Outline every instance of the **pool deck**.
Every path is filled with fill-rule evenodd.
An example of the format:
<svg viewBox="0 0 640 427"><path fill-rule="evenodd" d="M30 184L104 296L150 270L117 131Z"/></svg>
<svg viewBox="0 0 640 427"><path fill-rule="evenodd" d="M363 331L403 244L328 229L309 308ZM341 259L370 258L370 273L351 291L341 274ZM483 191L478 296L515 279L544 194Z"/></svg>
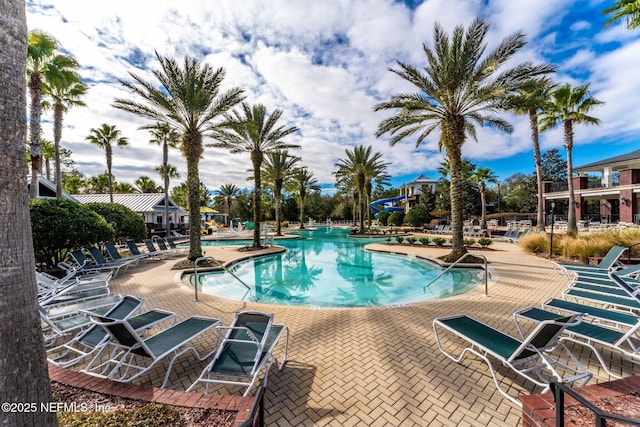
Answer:
<svg viewBox="0 0 640 427"><path fill-rule="evenodd" d="M488 426L515 426L521 424L522 410L499 394L485 364L480 359L469 357L461 364L453 363L438 350L431 323L435 317L465 312L516 337L512 312L529 305L538 305L548 297L559 297L569 281L554 272L549 260L528 254L514 244L495 242L489 251L481 251L490 261L493 277L486 297L483 285L462 295L443 300L396 307L341 309L319 309L240 302L204 295L195 303L193 289L179 284L179 273L170 269L177 259L144 262L111 281L115 293L136 295L144 298L145 309L160 308L176 311L181 318L196 314L219 318L229 325L235 312L241 310L257 310L275 313L275 322L288 325L291 332L288 361L281 372L272 367L265 396L266 424L278 426ZM180 357L174 367L169 388L183 391L199 375L205 363L195 362L193 357ZM610 380L590 351L577 346L573 351L594 374L593 384ZM375 245L373 249L436 257L450 250L394 245ZM205 254L226 262L248 255L240 247L202 247ZM511 386L510 395L537 393L541 390L510 374L506 368L497 369L509 377L503 383ZM611 359L611 369L627 376L640 371L618 356L604 351L604 356ZM166 362L135 383L160 386L166 367ZM214 339L204 338L196 343L200 350L213 345Z"/></svg>

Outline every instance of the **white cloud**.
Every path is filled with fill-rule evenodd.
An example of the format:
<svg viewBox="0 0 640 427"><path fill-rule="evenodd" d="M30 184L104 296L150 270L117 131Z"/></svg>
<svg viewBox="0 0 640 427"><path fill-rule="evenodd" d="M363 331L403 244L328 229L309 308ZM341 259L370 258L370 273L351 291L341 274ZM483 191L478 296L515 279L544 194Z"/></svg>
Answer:
<svg viewBox="0 0 640 427"><path fill-rule="evenodd" d="M131 141L131 147L114 150L114 172L118 180L131 182L143 173L159 181L155 168L161 161L160 147L150 145L148 132L137 129L146 122L133 115L110 107L115 97L131 97L117 81L129 78L130 71L152 81L151 70L157 67L154 51L181 60L185 54L227 70L223 90L237 85L245 88L248 103L262 102L269 110L282 109L284 124L297 126L301 131L290 139L303 147L297 153L323 183L333 184L334 163L350 148L360 144L373 146L390 164L389 173L395 176L424 173L432 175L443 157L437 147L437 134L417 149L410 139L389 147L387 137L375 138L376 126L389 112L373 112L372 107L393 94L416 90L388 70L400 60L421 68L425 62L422 44L431 45L434 22L440 22L447 31L480 17L492 25L487 40L489 51L506 35L522 29L530 41L509 63L531 60L538 63L561 57L558 80L578 83L591 80L595 96L608 103L597 110L603 124L595 128L576 128L576 139L581 145L603 138L615 139L620 132L628 137L638 131L634 120L628 116L639 102L640 91L634 71L640 69L638 34L619 26L603 29L590 25L583 12L575 19L574 10L588 8L598 16L604 4L559 0L540 1L528 0L427 0L412 9L403 2L384 0L326 0L318 3L301 0L217 0L194 0L182 3L165 0L90 2L40 0L27 2L28 27L43 29L56 37L64 48L78 60L90 88L85 100L87 108L72 108L65 117L63 145L72 150L78 169L89 176L104 172L104 153L84 140L91 128L105 122L116 125ZM486 128L478 128L479 142L468 141L462 150L473 162L504 158L530 150L527 117L507 117L515 126L511 136ZM248 154L233 155L218 149L206 148L199 170L204 184L213 189L227 182L249 188L247 169L251 168ZM543 147L561 147L561 136L553 132L543 135ZM177 150L172 151L171 160L185 179L187 166ZM51 134L50 124L44 124L45 137Z"/></svg>

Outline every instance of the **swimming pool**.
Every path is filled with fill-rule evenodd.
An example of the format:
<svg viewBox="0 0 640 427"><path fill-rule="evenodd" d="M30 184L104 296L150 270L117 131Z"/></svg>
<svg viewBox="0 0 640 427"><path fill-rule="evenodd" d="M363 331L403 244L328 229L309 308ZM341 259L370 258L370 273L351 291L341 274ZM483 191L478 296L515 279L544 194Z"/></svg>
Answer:
<svg viewBox="0 0 640 427"><path fill-rule="evenodd" d="M243 261L229 268L227 272L200 273L198 277L202 293L235 300L277 304L323 307L352 307L401 305L438 299L464 293L481 283L479 270L453 269L436 281L425 291L424 286L441 273L441 269L428 262L416 257L365 251L364 245L375 242L384 242L385 238L361 239L348 238L346 229L323 227L315 230L299 231L300 239L277 240L277 244L287 248L287 252ZM240 241L202 242L215 245L246 244Z"/></svg>

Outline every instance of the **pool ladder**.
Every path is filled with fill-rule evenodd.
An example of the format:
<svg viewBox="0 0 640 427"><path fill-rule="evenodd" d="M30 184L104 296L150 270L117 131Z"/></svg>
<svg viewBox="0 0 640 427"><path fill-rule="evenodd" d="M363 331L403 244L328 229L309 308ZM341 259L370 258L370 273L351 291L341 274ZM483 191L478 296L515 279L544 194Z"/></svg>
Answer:
<svg viewBox="0 0 640 427"><path fill-rule="evenodd" d="M484 278L485 292L485 296L489 296L488 291L488 275L489 277L488 268L488 263L487 259L484 255L480 254L474 254L469 252L466 253L443 271L423 287L423 291L426 292L427 288L430 286L463 260L469 256L473 256L480 257L484 260Z"/></svg>
<svg viewBox="0 0 640 427"><path fill-rule="evenodd" d="M195 294L195 301L199 301L198 296L198 286L200 283L199 276L197 268L200 262L213 259L213 257L209 256L203 256L196 259L194 263L194 276L195 282L194 286ZM247 288L249 295L251 290L250 286L248 285L237 276L229 269L223 265L222 267L226 273L230 274L233 277L245 287Z"/></svg>

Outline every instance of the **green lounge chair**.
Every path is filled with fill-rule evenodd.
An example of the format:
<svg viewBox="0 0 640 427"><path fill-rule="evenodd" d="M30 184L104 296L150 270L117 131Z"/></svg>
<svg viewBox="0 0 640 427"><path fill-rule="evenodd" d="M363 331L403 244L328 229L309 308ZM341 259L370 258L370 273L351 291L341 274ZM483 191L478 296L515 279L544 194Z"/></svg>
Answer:
<svg viewBox="0 0 640 427"><path fill-rule="evenodd" d="M191 350L200 361L210 356L213 352L202 356L188 343L221 323L219 319L197 316L190 317L154 335L143 339L126 320L118 320L103 316L92 315L92 320L107 331L111 338L105 345L101 347L83 371L94 376L104 377L121 382L129 382L139 377L155 366L159 362L172 355L161 388L166 385L173 365L176 359L183 354Z"/></svg>
<svg viewBox="0 0 640 427"><path fill-rule="evenodd" d="M288 326L273 324L273 314L258 312L247 311L243 312L237 312L232 323L229 327L219 326L215 329L219 332L227 331L213 359L205 368L199 377L186 391L191 391L200 383L205 383L205 392L208 393L210 384L222 384L245 387L244 396L247 396L255 383L263 367L265 368L263 384L266 388L269 369L277 360L273 352L282 336L286 334L284 354L278 369L281 370L286 361L288 349Z"/></svg>
<svg viewBox="0 0 640 427"><path fill-rule="evenodd" d="M584 315L586 319L592 317L597 321L606 320L619 326L617 327L608 327L601 323L594 323L587 321L566 328L563 332L564 336L560 338L560 342L568 341L591 349L596 356L603 369L611 376L615 378L621 378L621 376L614 373L610 370L600 351L594 344L600 345L620 354L623 359L635 364L640 364L640 323L637 318L635 323L631 323L635 316L631 314L621 313L609 310L613 313L607 314L594 307L585 306L586 311ZM515 313L514 317L519 330L521 329L517 319L525 319L537 322L551 321L560 319L563 315L543 309L528 307ZM569 310L574 311L575 307Z"/></svg>
<svg viewBox="0 0 640 427"><path fill-rule="evenodd" d="M115 277L124 264L94 264L85 256L81 250L69 251L69 255L78 266L78 270L82 273L87 273L104 272L111 271L114 277Z"/></svg>
<svg viewBox="0 0 640 427"><path fill-rule="evenodd" d="M606 272L615 268L621 255L629 248L621 246L613 246L603 258L597 266L592 265L571 263L556 262L552 262L552 265L558 273L566 275L567 277L571 277L572 272L579 272L583 271L588 272Z"/></svg>
<svg viewBox="0 0 640 427"><path fill-rule="evenodd" d="M45 309L41 306L38 307L43 324L43 331L46 345L48 345L54 342L58 338L72 332L85 329L92 325L90 316L92 313L79 311L74 314L58 319L50 319ZM124 296L118 303L111 307L107 306L100 308L96 308L95 310L108 316L118 319L126 319L141 309L142 303L141 299L131 296Z"/></svg>
<svg viewBox="0 0 640 427"><path fill-rule="evenodd" d="M432 322L438 346L442 353L458 364L468 352L481 358L488 366L498 391L516 405L521 406L519 402L503 390L490 358L496 359L517 374L548 391L551 380L563 383L569 383L581 380L582 385L586 384L592 376L579 362L566 346L559 341L560 334L569 326L579 325L582 320L581 316L569 316L543 322L521 341L463 314L437 318ZM459 355L455 356L444 349L440 337L439 328L448 331L468 344ZM575 366L571 366L553 358L551 352L557 348L563 350ZM573 372L572 377L565 378L555 369L558 365L563 372Z"/></svg>
<svg viewBox="0 0 640 427"><path fill-rule="evenodd" d="M97 352L106 342L110 337L106 330L101 326L93 324L92 326L68 342L47 350L48 361L56 366L67 367L73 366L85 360ZM173 320L174 325L177 318L176 313L163 310L154 309L138 315L125 319L137 333L150 328L168 320ZM116 317L117 313L111 313L110 317Z"/></svg>

